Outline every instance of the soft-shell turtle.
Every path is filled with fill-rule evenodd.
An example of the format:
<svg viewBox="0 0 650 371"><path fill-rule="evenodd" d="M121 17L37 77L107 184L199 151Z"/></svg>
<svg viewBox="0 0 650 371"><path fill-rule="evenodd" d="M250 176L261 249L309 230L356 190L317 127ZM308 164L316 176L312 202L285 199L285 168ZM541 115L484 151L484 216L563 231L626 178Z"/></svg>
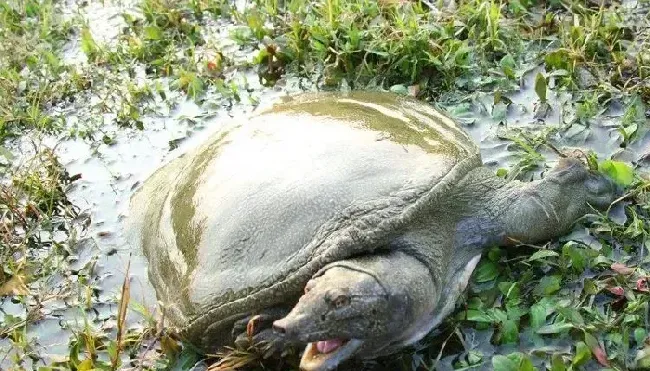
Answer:
<svg viewBox="0 0 650 371"><path fill-rule="evenodd" d="M566 233L575 221L593 209L606 208L616 195L615 185L605 177L589 170L577 159L564 158L540 180L528 183L505 181L483 166L478 147L454 121L426 103L388 93L357 92L300 94L257 114L229 124L196 149L168 163L150 177L132 199L131 225L150 263L148 273L169 318L187 340L207 352L248 338L278 347L295 344L306 346L301 362L302 370L331 370L349 357L369 358L389 354L422 338L452 311L485 247L544 241Z"/></svg>

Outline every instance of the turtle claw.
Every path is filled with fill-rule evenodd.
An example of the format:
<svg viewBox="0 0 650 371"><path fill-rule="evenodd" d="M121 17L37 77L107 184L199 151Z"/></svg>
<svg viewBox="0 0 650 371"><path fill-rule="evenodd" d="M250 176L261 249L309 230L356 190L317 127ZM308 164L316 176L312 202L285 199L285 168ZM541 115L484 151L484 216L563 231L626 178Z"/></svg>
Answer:
<svg viewBox="0 0 650 371"><path fill-rule="evenodd" d="M261 353L264 359L273 355L282 353L287 347L291 345L284 337L283 335L277 333L270 328L266 328L251 336L247 333L241 333L235 340L235 345L240 348L248 350L252 348Z"/></svg>
<svg viewBox="0 0 650 371"><path fill-rule="evenodd" d="M260 327L255 325L257 325L264 320L264 317L258 314L258 315L252 317L246 324L246 335L248 335L248 337L253 337L257 332L256 330Z"/></svg>
<svg viewBox="0 0 650 371"><path fill-rule="evenodd" d="M290 309L284 308L269 308L260 313L248 316L236 321L233 327L233 337L235 337L235 344L244 348L258 343L262 341L267 341L280 335L271 330L273 322L285 316L289 313Z"/></svg>

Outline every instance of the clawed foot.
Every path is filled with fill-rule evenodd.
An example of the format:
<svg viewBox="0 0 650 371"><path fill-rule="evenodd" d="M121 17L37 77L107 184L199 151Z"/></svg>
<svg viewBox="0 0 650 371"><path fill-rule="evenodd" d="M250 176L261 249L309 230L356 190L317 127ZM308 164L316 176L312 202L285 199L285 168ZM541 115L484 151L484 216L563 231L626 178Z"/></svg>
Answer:
<svg viewBox="0 0 650 371"><path fill-rule="evenodd" d="M235 336L235 346L246 349L253 347L262 352L264 359L276 353L284 353L292 344L285 339L283 335L274 331L272 325L275 320L282 318L289 312L290 309L278 308L264 310L262 313L252 315L244 318L235 323L233 329L233 336Z"/></svg>

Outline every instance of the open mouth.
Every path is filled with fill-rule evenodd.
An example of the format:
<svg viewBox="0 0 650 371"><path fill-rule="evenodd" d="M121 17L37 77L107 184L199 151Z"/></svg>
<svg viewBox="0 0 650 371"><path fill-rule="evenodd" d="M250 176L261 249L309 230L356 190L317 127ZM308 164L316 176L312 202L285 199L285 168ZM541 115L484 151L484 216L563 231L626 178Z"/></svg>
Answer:
<svg viewBox="0 0 650 371"><path fill-rule="evenodd" d="M330 339L309 343L306 347L300 362L300 369L303 371L327 371L335 369L339 364L348 359L361 347L364 341L356 339Z"/></svg>

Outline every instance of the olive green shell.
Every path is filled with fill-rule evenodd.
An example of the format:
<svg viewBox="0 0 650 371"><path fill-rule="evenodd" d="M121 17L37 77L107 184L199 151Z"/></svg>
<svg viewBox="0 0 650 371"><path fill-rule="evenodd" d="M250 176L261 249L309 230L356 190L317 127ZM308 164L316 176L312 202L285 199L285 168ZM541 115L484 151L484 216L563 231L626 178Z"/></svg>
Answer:
<svg viewBox="0 0 650 371"><path fill-rule="evenodd" d="M292 97L244 120L233 120L199 147L167 164L148 178L132 198L130 220L134 241L142 247L149 262L149 275L168 317L191 342L204 349L229 343L233 321L252 311L296 300L310 276L328 263L386 246L390 240L408 228L409 221L431 208L470 170L482 165L478 147L457 124L426 103L389 93L355 92L304 94Z"/></svg>

